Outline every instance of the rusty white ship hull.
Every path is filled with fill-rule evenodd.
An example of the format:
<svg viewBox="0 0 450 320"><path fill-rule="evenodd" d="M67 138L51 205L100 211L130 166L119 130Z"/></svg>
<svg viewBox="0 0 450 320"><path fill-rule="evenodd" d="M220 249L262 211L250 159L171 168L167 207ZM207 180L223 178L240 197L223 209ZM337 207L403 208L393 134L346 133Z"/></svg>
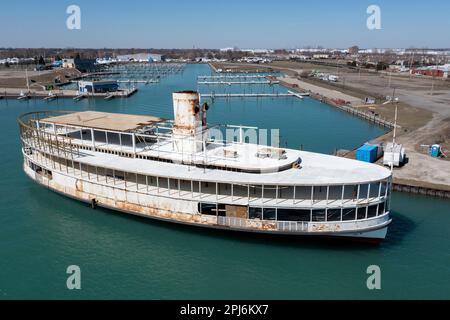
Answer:
<svg viewBox="0 0 450 320"><path fill-rule="evenodd" d="M55 114L47 112L25 114L19 119L25 172L31 179L56 192L90 204L144 217L203 227L250 232L359 240L378 243L384 239L390 222L389 207L391 184L390 171L371 164L303 151L265 147L244 143L242 126L237 132L238 142L214 141L205 125L207 106L200 107L197 94L192 92L174 93L175 122L147 116L136 116L89 112Z"/></svg>

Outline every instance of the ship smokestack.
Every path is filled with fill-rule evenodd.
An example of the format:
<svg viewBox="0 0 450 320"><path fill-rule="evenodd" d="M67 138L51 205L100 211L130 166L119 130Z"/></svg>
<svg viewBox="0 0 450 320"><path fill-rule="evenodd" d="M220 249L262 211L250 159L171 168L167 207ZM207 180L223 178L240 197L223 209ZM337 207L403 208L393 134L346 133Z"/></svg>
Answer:
<svg viewBox="0 0 450 320"><path fill-rule="evenodd" d="M198 92L192 91L182 91L173 93L174 124L173 129L174 147L175 151L185 153L195 153L203 150L203 137L202 132L203 126L202 111L199 106L200 101Z"/></svg>

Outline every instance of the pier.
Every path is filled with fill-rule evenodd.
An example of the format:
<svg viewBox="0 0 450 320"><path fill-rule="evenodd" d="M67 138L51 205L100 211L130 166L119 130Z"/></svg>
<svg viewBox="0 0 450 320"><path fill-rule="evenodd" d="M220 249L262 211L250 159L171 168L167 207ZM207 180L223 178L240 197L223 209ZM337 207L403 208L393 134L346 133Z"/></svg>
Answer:
<svg viewBox="0 0 450 320"><path fill-rule="evenodd" d="M155 79L150 79L152 80L117 80L118 83L142 83L146 84L155 83L159 83L159 80Z"/></svg>
<svg viewBox="0 0 450 320"><path fill-rule="evenodd" d="M289 91L286 93L209 93L201 94L201 97L214 99L217 98L243 98L247 97L254 98L262 98L283 97L296 97L302 100L304 96L309 96L309 93L296 93Z"/></svg>
<svg viewBox="0 0 450 320"><path fill-rule="evenodd" d="M266 79L266 78L271 75L215 75L211 76L198 76L197 79L200 80L206 80L225 79Z"/></svg>
<svg viewBox="0 0 450 320"><path fill-rule="evenodd" d="M41 98L47 101L62 98L76 98L79 100L90 97L101 97L103 98L111 96L114 97L126 98L131 96L139 90L137 88L133 88L121 90L113 92L97 93L84 93L80 94L77 90L71 89L57 90L53 90L51 95L49 95L49 91L29 91L29 92L19 89L11 88L6 90L0 89L1 94L0 99L17 99L22 97L24 101L31 99L36 99Z"/></svg>
<svg viewBox="0 0 450 320"><path fill-rule="evenodd" d="M266 81L198 81L197 83L201 85L244 85L259 84L264 85L266 84L270 85L277 84L281 83L278 81L274 81L268 80Z"/></svg>

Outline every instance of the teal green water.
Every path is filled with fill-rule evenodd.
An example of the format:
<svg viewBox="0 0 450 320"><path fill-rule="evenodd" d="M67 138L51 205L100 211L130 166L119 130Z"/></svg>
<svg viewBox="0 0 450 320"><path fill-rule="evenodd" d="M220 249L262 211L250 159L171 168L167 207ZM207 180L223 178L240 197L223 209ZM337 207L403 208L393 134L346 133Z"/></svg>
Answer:
<svg viewBox="0 0 450 320"><path fill-rule="evenodd" d="M159 85L140 87L141 91L130 99L106 101L101 100L41 102L0 101L1 154L0 207L0 299L28 298L77 299L88 298L158 299L205 298L233 299L246 298L293 299L302 298L386 299L413 298L450 298L449 246L450 201L394 192L392 204L393 220L386 241L377 247L345 244L333 245L289 238L259 237L185 227L136 218L104 210L93 210L85 205L53 193L35 184L22 173L16 117L23 112L47 109L89 109L128 113L148 113L172 118L170 92L184 89L196 89L195 76L210 72L206 65L189 65L183 74L163 79ZM311 99L280 99L216 101L211 108L208 122L256 125L263 128L281 128L282 143L297 149L301 143L308 150L330 153L336 148L352 148L382 133L382 129ZM66 267L74 264L81 267L81 290L69 291L66 287ZM366 267L376 264L381 268L381 290L371 291L366 288Z"/></svg>

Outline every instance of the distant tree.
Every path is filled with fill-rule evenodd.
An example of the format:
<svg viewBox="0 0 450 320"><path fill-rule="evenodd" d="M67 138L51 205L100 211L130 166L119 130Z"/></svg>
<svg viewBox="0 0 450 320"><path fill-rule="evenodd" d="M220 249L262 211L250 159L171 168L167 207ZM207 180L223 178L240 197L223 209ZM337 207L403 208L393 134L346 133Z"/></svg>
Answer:
<svg viewBox="0 0 450 320"><path fill-rule="evenodd" d="M45 65L45 61L43 57L41 55L39 58L38 64L43 65Z"/></svg>

